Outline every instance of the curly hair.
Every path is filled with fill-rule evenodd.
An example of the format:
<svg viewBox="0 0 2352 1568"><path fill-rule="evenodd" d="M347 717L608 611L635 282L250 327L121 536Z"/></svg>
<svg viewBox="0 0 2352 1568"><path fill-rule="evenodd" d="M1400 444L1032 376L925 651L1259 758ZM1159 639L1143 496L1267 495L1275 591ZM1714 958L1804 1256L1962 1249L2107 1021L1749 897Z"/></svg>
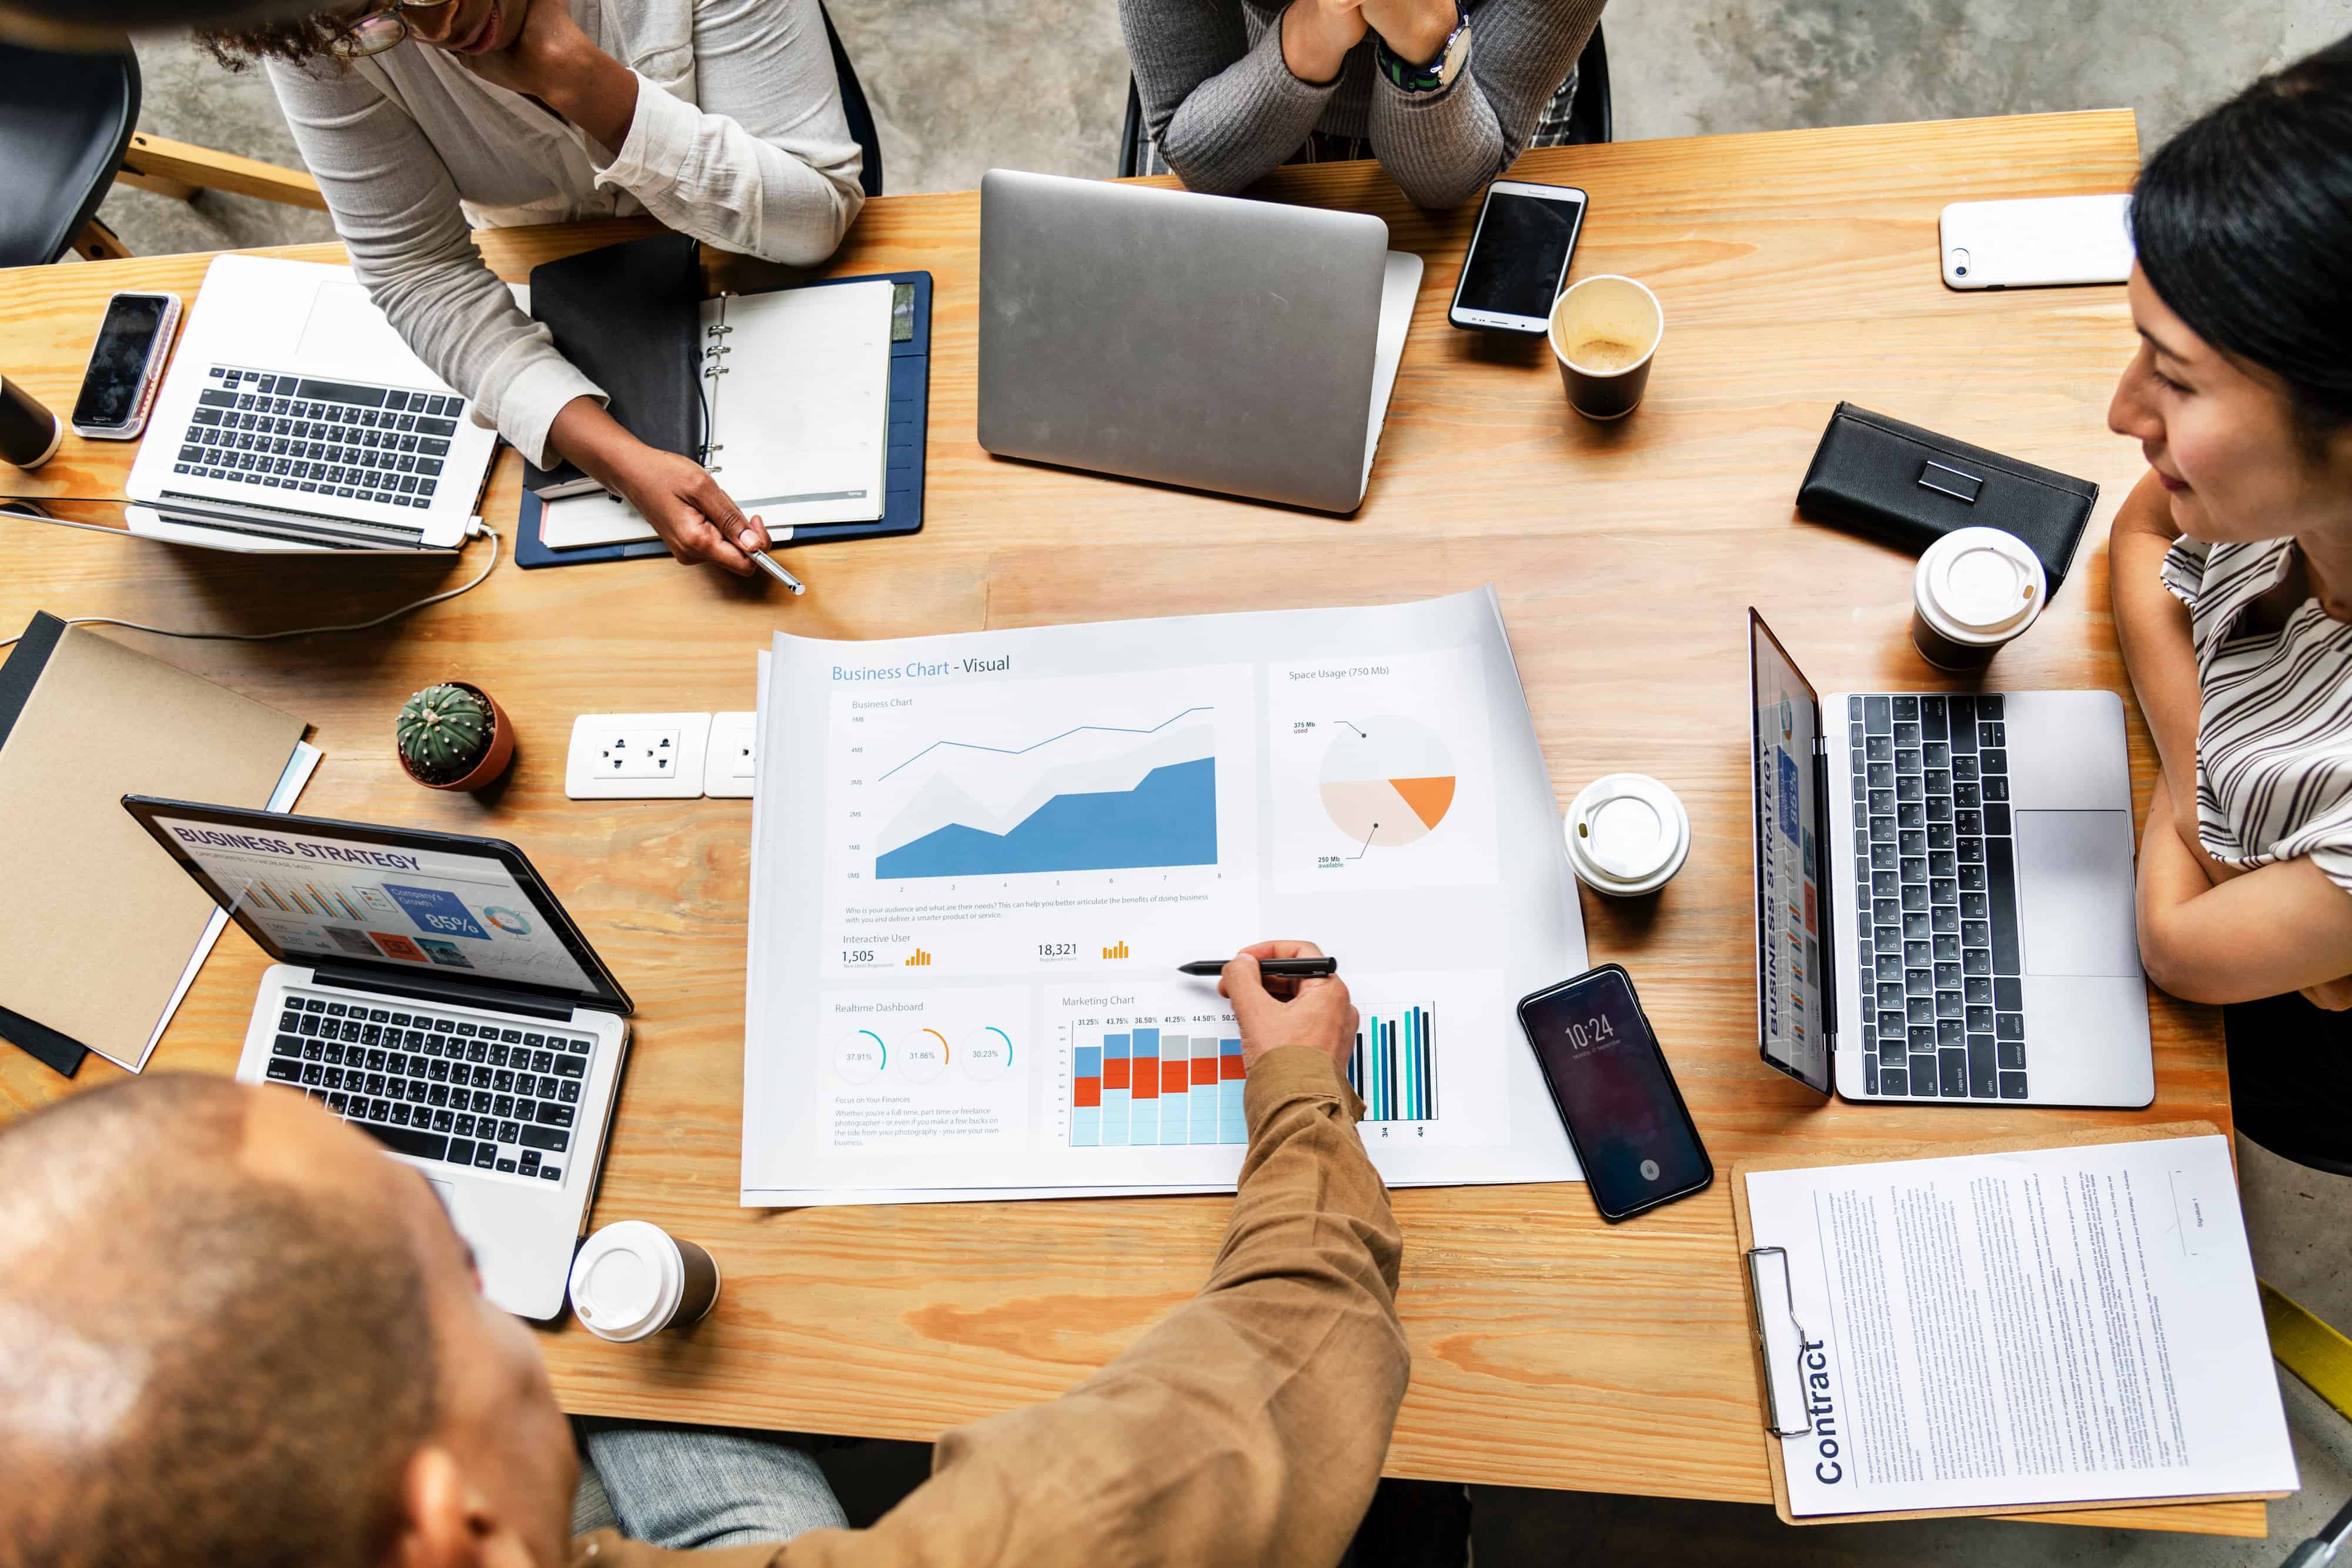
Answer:
<svg viewBox="0 0 2352 1568"><path fill-rule="evenodd" d="M354 10L348 7L336 10L320 10L301 16L234 27L202 27L193 30L194 38L218 63L234 73L246 71L257 60L274 58L299 64L318 59L339 60L328 47L350 22Z"/></svg>

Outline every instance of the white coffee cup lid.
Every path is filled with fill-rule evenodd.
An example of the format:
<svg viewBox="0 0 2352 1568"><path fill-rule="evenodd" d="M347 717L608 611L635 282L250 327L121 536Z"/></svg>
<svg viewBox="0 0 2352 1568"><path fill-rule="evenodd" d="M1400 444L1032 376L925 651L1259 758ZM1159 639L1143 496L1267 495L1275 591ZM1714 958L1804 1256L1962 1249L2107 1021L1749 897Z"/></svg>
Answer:
<svg viewBox="0 0 2352 1568"><path fill-rule="evenodd" d="M1963 641L2005 640L2021 631L2038 613L2046 594L2045 573L2036 554L2019 538L1997 528L1974 527L1956 530L1941 538L1923 555L1916 572L1916 602L1937 630Z"/></svg>
<svg viewBox="0 0 2352 1568"><path fill-rule="evenodd" d="M568 1285L573 1310L584 1326L603 1338L625 1342L643 1338L665 1327L677 1309L684 1289L684 1260L676 1244L663 1229L649 1222L632 1220L611 1223L593 1235L575 1257Z"/></svg>
<svg viewBox="0 0 2352 1568"><path fill-rule="evenodd" d="M1594 780L1575 797L1563 825L1571 864L1580 877L1602 891L1618 894L1643 893L1660 887L1680 869L1689 851L1691 831L1686 810L1675 792L1654 778L1636 773L1618 773Z"/></svg>

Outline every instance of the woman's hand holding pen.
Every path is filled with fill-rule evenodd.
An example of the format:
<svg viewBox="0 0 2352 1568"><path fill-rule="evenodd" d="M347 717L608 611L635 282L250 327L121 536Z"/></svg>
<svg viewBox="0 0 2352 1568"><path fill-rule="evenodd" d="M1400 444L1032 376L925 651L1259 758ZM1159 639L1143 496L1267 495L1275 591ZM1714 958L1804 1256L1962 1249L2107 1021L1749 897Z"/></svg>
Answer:
<svg viewBox="0 0 2352 1568"><path fill-rule="evenodd" d="M625 431L595 399L583 396L566 404L550 428L550 445L614 494L628 501L662 538L676 559L684 564L711 563L740 576L750 576L755 568L748 551L767 549L771 539L759 518L746 517L706 469L693 460L649 446Z"/></svg>

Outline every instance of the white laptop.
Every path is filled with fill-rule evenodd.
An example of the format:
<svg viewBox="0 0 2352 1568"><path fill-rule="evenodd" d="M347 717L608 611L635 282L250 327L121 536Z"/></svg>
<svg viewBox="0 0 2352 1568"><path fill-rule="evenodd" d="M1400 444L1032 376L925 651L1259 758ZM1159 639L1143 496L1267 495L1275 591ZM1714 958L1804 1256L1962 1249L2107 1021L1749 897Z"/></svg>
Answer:
<svg viewBox="0 0 2352 1568"><path fill-rule="evenodd" d="M211 262L159 393L129 479L126 516L131 533L180 543L241 551L343 549L444 551L460 547L495 455L496 434L467 418L468 406L409 350L348 267L226 254Z"/></svg>
<svg viewBox="0 0 2352 1568"><path fill-rule="evenodd" d="M130 796L124 806L275 961L262 980L236 1074L242 1082L280 1083L308 1095L425 1175L475 1252L487 1296L509 1312L546 1320L562 1312L570 1265L593 1197L629 1034L631 1002L521 852L503 841Z"/></svg>
<svg viewBox="0 0 2352 1568"><path fill-rule="evenodd" d="M2148 1009L2136 931L2132 799L2123 706L2114 692L1833 693L1822 700L1751 608L1751 702L1759 1034L1764 1060L1818 1091L1847 1098L2142 1108L2155 1097Z"/></svg>
<svg viewBox="0 0 2352 1568"><path fill-rule="evenodd" d="M997 169L982 177L978 440L988 452L1334 512L1351 512L1364 497L1424 268L1418 255L1387 250L1388 226L1374 215Z"/></svg>

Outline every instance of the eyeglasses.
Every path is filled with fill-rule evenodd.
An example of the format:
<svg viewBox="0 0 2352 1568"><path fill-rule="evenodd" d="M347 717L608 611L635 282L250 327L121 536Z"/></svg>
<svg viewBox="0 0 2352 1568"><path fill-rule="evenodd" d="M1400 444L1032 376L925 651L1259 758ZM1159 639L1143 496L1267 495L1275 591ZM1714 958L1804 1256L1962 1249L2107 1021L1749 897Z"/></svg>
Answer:
<svg viewBox="0 0 2352 1568"><path fill-rule="evenodd" d="M454 4L456 0L390 0L362 14L331 39L327 48L340 58L353 59L381 54L409 39L412 31L403 14L409 11L436 9Z"/></svg>

